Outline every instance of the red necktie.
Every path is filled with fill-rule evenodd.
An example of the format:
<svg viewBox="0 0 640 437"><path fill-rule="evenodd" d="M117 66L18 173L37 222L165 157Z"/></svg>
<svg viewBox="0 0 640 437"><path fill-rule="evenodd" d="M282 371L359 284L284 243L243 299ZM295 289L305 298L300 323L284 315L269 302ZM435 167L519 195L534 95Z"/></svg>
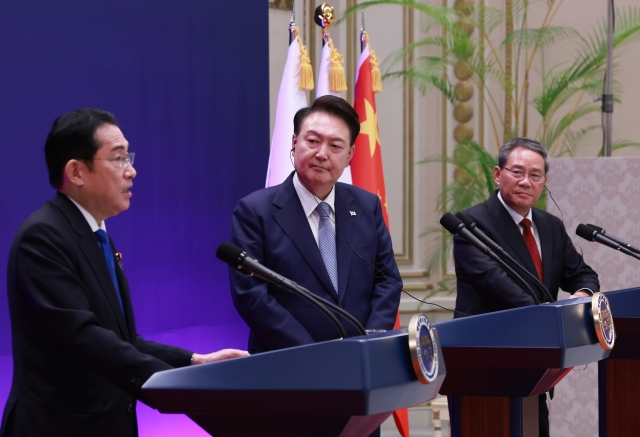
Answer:
<svg viewBox="0 0 640 437"><path fill-rule="evenodd" d="M542 263L540 255L535 239L531 230L531 226L532 224L530 220L525 218L519 223L523 228L523 236L525 241L537 272L539 277L540 281L544 281Z"/></svg>

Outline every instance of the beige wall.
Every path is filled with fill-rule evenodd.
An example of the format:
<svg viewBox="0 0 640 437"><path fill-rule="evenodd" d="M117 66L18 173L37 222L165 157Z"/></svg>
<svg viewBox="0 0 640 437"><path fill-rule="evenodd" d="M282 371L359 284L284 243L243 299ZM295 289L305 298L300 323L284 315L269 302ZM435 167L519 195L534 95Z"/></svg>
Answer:
<svg viewBox="0 0 640 437"><path fill-rule="evenodd" d="M420 236L427 228L437 226L441 211L436 211L436 200L443 187L443 166L439 164L417 165L416 162L429 156L442 155L444 151L453 147L452 129L455 124L450 105L443 106L443 99L438 91L429 91L425 95L404 88L401 82L385 82L383 92L376 95L392 236L395 251L405 283L405 289L417 297L424 298L442 277L425 278L422 274L428 249L427 240ZM636 43L617 58L614 76L623 89L622 102L615 105L613 121L615 139L628 139L640 142L640 118L637 104L640 100L640 87L638 80L640 69L640 43ZM410 38L419 38L424 24L424 17L418 13L411 17L399 7L389 6L368 9L365 13L366 29L370 33L372 47L383 61ZM270 9L270 76L271 120L273 121L278 90L286 55L288 23L291 15L290 11ZM599 0L565 0L554 21L555 25L574 27L583 35L607 15L606 2ZM347 76L352 85L359 52L357 37L360 26L360 15L350 23L344 22L331 28L330 32L334 42L346 59ZM313 57L314 74L319 62L320 44L320 28L310 24L310 13L318 2L296 0L296 21ZM491 132L486 116L484 126L479 125L477 93L474 101L476 113L472 121L477 139L492 153L497 153L498 144ZM580 149L578 156L595 156L603 143L600 131L586 138ZM403 294L401 304L404 325L419 306L418 302ZM568 43L549 55L551 59L561 63L574 48ZM424 306L419 311L427 311L434 322L451 317L450 313ZM454 308L455 296L434 296L428 300L450 308ZM337 0L329 3L334 6L338 17L354 0ZM640 156L640 149L630 149L622 152L615 152L614 156ZM617 7L638 6L637 0L616 0ZM498 7L503 4L503 0L486 0L485 4ZM531 22L540 21L540 11L532 13ZM352 89L343 94L352 102ZM530 132L534 132L539 122L534 119ZM594 114L592 122L599 123L600 114ZM428 0L427 4L442 4L440 0ZM484 130L484 138L477 137Z"/></svg>

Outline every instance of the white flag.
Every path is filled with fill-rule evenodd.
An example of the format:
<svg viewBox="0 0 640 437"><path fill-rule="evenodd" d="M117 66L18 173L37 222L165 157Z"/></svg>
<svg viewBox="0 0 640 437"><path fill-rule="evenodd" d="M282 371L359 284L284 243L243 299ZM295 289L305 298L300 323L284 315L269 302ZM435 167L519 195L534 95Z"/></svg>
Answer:
<svg viewBox="0 0 640 437"><path fill-rule="evenodd" d="M301 67L301 61L299 57L301 51L299 41L295 40L290 44L279 91L277 103L275 121L266 180L267 187L282 183L294 169L291 160L291 152L294 116L299 109L308 106L306 92L299 89L299 79Z"/></svg>
<svg viewBox="0 0 640 437"><path fill-rule="evenodd" d="M331 55L331 49L329 43L325 43L322 50L320 66L318 72L318 76L316 88L316 98L329 94L344 98L341 94L329 91L329 70L331 66L329 59ZM352 184L351 168L347 167L342 174L338 181L345 183Z"/></svg>

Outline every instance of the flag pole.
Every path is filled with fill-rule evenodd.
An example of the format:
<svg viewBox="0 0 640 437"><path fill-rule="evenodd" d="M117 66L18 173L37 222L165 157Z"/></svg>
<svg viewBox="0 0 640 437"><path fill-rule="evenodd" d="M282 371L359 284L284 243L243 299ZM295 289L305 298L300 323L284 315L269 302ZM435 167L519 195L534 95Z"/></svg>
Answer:
<svg viewBox="0 0 640 437"><path fill-rule="evenodd" d="M364 50L365 46L366 43L365 38L365 32L364 13L364 9L361 13L361 32L360 36L361 50L361 54Z"/></svg>
<svg viewBox="0 0 640 437"><path fill-rule="evenodd" d="M295 14L295 1L292 1L292 8L290 24L289 29L289 46L295 39L295 30L296 24L294 20Z"/></svg>

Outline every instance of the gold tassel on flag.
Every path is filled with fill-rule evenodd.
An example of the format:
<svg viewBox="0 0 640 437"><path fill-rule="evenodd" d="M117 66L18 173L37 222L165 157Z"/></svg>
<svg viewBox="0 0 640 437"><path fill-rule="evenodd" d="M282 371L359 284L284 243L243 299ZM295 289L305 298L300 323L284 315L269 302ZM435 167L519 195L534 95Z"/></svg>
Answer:
<svg viewBox="0 0 640 437"><path fill-rule="evenodd" d="M344 58L333 45L332 41L328 39L327 43L331 49L331 54L328 60L332 62L329 71L329 91L339 93L347 90L344 67L342 65Z"/></svg>
<svg viewBox="0 0 640 437"><path fill-rule="evenodd" d="M297 41L300 46L300 52L299 58L301 62L300 68L299 81L299 89L306 91L314 89L314 82L312 69L307 49L299 35L299 31L297 27L295 27L295 36Z"/></svg>
<svg viewBox="0 0 640 437"><path fill-rule="evenodd" d="M372 89L373 93L377 93L382 91L381 77L381 73L378 67L380 61L375 54L369 45L371 58L370 60L372 72Z"/></svg>
<svg viewBox="0 0 640 437"><path fill-rule="evenodd" d="M365 37L365 42L369 49L370 53L370 59L372 78L372 87L373 93L378 93L382 91L381 74L379 67L380 61L375 54L371 47L369 43L369 37L365 30L362 31Z"/></svg>

